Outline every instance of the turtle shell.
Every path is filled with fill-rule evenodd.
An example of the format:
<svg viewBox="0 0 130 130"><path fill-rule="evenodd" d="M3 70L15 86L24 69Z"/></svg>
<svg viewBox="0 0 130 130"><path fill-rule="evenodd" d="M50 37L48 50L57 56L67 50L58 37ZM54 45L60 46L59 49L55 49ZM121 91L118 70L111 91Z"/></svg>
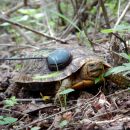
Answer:
<svg viewBox="0 0 130 130"><path fill-rule="evenodd" d="M65 49L66 49L70 52L72 56L72 60L70 64L63 69L62 70L54 71L50 71L50 69L48 67L46 59L38 59L25 61L23 62L21 72L19 72L20 74L15 77L14 80L17 83L35 83L33 82L39 83L37 82L42 83L40 82L45 83L50 82L59 81L73 74L77 71L87 62L89 63L89 62L94 60L97 61L97 60L101 61L101 60L103 61L100 57L95 55L92 51L84 47L79 46L74 48L70 47L65 47ZM43 56L43 53L40 52L45 52L45 50L42 50L37 52L37 55L33 55L34 57L37 56ZM46 55L48 55L52 52L50 52Z"/></svg>

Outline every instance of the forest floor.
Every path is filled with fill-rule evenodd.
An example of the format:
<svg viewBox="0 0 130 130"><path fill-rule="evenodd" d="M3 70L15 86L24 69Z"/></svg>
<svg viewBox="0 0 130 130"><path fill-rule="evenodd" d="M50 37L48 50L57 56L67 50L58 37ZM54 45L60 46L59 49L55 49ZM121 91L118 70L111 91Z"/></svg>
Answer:
<svg viewBox="0 0 130 130"><path fill-rule="evenodd" d="M54 96L44 96L40 91L31 93L24 93L23 96L7 96L4 94L8 91L6 90L10 91L11 86L16 85L11 80L15 75L17 73L21 73L18 71L19 67L18 64L23 62L21 61L0 61L0 93L1 91L0 100L0 124L1 122L0 129L3 130L22 130L26 128L26 130L39 130L37 129L46 130L58 130L62 129L67 130L126 130L130 129L130 92L129 88L123 89L119 89L120 87L110 81L106 82L104 87L109 88L109 93L104 92L101 88L103 85L101 84L97 85L99 89L94 95L85 91L75 92L70 95L67 101L66 109L59 104L54 104ZM20 57L25 52L23 49L15 48L13 44L8 35L4 34L6 35L0 38L1 43L10 43L12 46L2 46L0 56L2 58L9 57L13 57L15 49L19 49L19 55L17 52L17 56ZM95 47L95 49L100 50L101 54L105 51ZM26 52L31 52L33 49L26 49ZM15 95L17 94L14 89Z"/></svg>

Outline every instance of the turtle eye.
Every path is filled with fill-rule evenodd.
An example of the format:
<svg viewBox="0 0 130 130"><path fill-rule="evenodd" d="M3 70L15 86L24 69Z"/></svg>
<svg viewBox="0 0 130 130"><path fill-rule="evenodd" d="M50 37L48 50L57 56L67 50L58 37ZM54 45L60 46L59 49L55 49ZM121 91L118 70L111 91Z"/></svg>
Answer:
<svg viewBox="0 0 130 130"><path fill-rule="evenodd" d="M89 67L94 67L96 65L94 64L89 64Z"/></svg>

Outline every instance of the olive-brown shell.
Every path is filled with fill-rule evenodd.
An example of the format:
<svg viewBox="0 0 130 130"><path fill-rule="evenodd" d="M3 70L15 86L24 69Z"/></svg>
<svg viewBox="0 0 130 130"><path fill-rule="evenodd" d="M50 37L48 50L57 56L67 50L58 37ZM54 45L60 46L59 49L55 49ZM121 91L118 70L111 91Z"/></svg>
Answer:
<svg viewBox="0 0 130 130"><path fill-rule="evenodd" d="M54 71L50 71L47 65L46 59L39 59L24 61L22 65L24 65L23 66L19 75L16 76L16 78L14 78L15 82L20 83L25 83L42 82L48 82L59 81L73 74L82 67L85 63L89 63L91 61L102 61L102 59L94 54L92 51L86 48L80 46L73 48L69 46L70 47L63 47L66 49L70 52L72 56L72 60L70 64L63 69L62 70ZM41 56L40 52L37 52L39 53L35 56ZM45 51L44 49L43 51Z"/></svg>

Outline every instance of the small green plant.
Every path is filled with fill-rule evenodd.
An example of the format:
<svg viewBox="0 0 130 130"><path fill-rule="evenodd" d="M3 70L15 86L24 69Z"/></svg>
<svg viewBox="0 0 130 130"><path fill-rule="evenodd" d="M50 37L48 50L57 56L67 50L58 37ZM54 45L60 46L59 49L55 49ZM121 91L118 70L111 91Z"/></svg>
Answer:
<svg viewBox="0 0 130 130"><path fill-rule="evenodd" d="M61 98L59 99L60 101L61 106L64 106L66 109L67 103L66 99L67 101L67 95L75 90L70 88L69 88L67 89L66 89L60 92L59 95L63 97L64 101L64 104L61 100Z"/></svg>
<svg viewBox="0 0 130 130"><path fill-rule="evenodd" d="M61 121L59 125L60 125L60 128L62 128L66 126L69 122L66 120L62 120L64 121Z"/></svg>
<svg viewBox="0 0 130 130"><path fill-rule="evenodd" d="M96 84L101 81L104 80L104 74L100 75L99 77L95 78L95 84Z"/></svg>
<svg viewBox="0 0 130 130"><path fill-rule="evenodd" d="M18 71L22 68L22 64L16 64L15 66L15 70Z"/></svg>
<svg viewBox="0 0 130 130"><path fill-rule="evenodd" d="M108 76L112 74L115 74L123 72L123 75L128 75L126 74L130 73L130 55L125 53L120 53L119 55L128 60L128 63L124 63L120 66L114 67L108 70L104 75L104 77Z"/></svg>
<svg viewBox="0 0 130 130"><path fill-rule="evenodd" d="M109 29L105 29L101 30L101 32L107 34L117 32L127 32L125 31L130 32L130 26L129 25L121 24L119 25L118 25L114 28Z"/></svg>
<svg viewBox="0 0 130 130"><path fill-rule="evenodd" d="M128 75L126 74L130 73L130 63L125 63L120 66L115 67L110 69L106 72L104 76L106 77L107 76L112 75L110 74L115 74L123 72L123 75Z"/></svg>
<svg viewBox="0 0 130 130"><path fill-rule="evenodd" d="M17 118L9 117L4 116L0 116L0 125L6 125L11 124L17 121Z"/></svg>
<svg viewBox="0 0 130 130"><path fill-rule="evenodd" d="M7 108L14 106L16 103L17 105L17 100L15 96L13 96L9 99L4 100L4 107Z"/></svg>
<svg viewBox="0 0 130 130"><path fill-rule="evenodd" d="M104 75L104 77L106 77L112 74L122 73L124 76L128 74L129 72L130 74L130 55L125 53L120 53L119 55L128 60L129 62L128 63L124 63L120 66L114 67L108 70Z"/></svg>
<svg viewBox="0 0 130 130"><path fill-rule="evenodd" d="M69 94L69 93L74 91L74 89L69 88L67 89L66 89L61 92L60 91L60 95L65 95Z"/></svg>

